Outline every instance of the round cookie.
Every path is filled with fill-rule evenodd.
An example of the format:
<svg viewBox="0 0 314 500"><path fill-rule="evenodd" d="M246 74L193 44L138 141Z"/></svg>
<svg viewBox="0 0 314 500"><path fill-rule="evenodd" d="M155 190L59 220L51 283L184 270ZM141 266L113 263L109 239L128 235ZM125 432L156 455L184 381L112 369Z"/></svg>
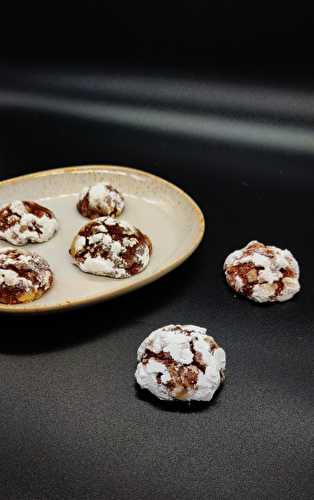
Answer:
<svg viewBox="0 0 314 500"><path fill-rule="evenodd" d="M230 254L225 261L224 268L226 279L230 287L239 293L254 301L262 303L267 302L281 302L289 300L300 290L299 275L299 267L297 262L289 250L283 250L273 246L267 246L257 241L252 241L243 248L235 251Z"/></svg>
<svg viewBox="0 0 314 500"><path fill-rule="evenodd" d="M87 273L115 278L127 278L140 272L148 265L152 249L152 245L149 238L138 229L126 221L119 221L110 217L103 217L94 220L83 226L73 241L69 251L74 260L74 263L83 271Z"/></svg>
<svg viewBox="0 0 314 500"><path fill-rule="evenodd" d="M138 349L137 358L138 363L135 375L136 380L140 387L148 390L160 400L210 401L224 379L224 374L226 359L224 350L218 346L214 339L206 334L206 329L192 325L168 325L152 332L142 343Z"/></svg>
<svg viewBox="0 0 314 500"><path fill-rule="evenodd" d="M32 201L23 201L15 200L10 203L5 205L0 208L0 239L5 240L14 245L24 245L28 243L40 243L48 241L54 235L58 228L58 223L52 211Z"/></svg>
<svg viewBox="0 0 314 500"><path fill-rule="evenodd" d="M52 286L53 280L53 274L46 260L34 252L29 252L19 249L10 248L0 248L0 303L9 304L16 304L30 302L39 299Z"/></svg>
<svg viewBox="0 0 314 500"><path fill-rule="evenodd" d="M92 219L104 216L117 216L121 214L124 209L125 204L122 194L108 183L101 182L89 187L86 187L81 191L77 205L78 211L85 217Z"/></svg>

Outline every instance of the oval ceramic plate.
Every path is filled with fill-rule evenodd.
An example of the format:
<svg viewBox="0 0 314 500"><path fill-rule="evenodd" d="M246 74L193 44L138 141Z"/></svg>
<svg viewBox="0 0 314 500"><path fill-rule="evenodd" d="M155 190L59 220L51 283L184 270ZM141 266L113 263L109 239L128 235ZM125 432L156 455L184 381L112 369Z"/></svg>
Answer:
<svg viewBox="0 0 314 500"><path fill-rule="evenodd" d="M187 259L199 245L204 233L204 218L200 209L189 196L176 186L154 175L132 168L109 166L84 166L63 168L36 173L0 182L0 205L15 199L34 200L53 210L60 223L60 230L50 241L40 244L30 244L22 248L34 250L48 260L54 273L55 281L53 287L38 300L27 304L15 305L0 304L0 311L17 313L44 312L75 307L110 299L143 286L159 278L174 269ZM126 205L124 212L119 218L130 221L150 237L153 245L153 253L148 267L138 275L125 279L114 279L96 276L84 273L74 266L68 251L73 238L78 231L88 220L80 215L76 208L78 193L84 186L91 185L100 181L106 181L119 189L125 197ZM0 240L0 247L11 246L6 242Z"/></svg>

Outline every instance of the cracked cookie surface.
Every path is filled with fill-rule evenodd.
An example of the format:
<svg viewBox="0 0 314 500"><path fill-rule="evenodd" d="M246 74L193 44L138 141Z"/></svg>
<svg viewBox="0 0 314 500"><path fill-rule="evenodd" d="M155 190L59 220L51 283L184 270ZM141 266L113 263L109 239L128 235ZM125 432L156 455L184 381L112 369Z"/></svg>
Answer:
<svg viewBox="0 0 314 500"><path fill-rule="evenodd" d="M34 252L27 252L26 250L11 248L0 248L0 302L6 304L15 304L31 302L38 299L46 292L50 289L53 283L53 274L47 261Z"/></svg>
<svg viewBox="0 0 314 500"><path fill-rule="evenodd" d="M90 222L83 226L73 241L69 252L73 259L75 264L83 271L87 273L115 278L126 278L137 274L146 268L149 262L152 251L152 245L149 238L133 225L125 221L119 221L110 217L101 217Z"/></svg>
<svg viewBox="0 0 314 500"><path fill-rule="evenodd" d="M225 261L224 266L224 270L227 282L232 289L250 299L260 303L267 302L281 302L289 300L300 290L299 275L299 266L297 261L289 250L283 250L274 246L268 246L254 240L247 244L244 248L235 251L230 254Z"/></svg>
<svg viewBox="0 0 314 500"><path fill-rule="evenodd" d="M78 211L85 217L92 219L103 216L110 216L114 217L120 215L124 209L125 204L124 199L121 193L111 185L107 183L101 182L92 186L83 188L83 189L79 195L77 206Z"/></svg>
<svg viewBox="0 0 314 500"><path fill-rule="evenodd" d="M16 200L5 205L0 208L0 238L7 241L12 244L17 246L24 245L28 243L40 243L45 242L52 238L58 229L58 222L53 212L47 208L33 201L24 201Z"/></svg>
<svg viewBox="0 0 314 500"><path fill-rule="evenodd" d="M137 357L138 364L135 374L136 380L140 387L148 390L161 400L210 401L223 380L226 361L224 350L220 347L212 337L206 334L206 329L193 325L168 325L154 331L143 341L138 350Z"/></svg>

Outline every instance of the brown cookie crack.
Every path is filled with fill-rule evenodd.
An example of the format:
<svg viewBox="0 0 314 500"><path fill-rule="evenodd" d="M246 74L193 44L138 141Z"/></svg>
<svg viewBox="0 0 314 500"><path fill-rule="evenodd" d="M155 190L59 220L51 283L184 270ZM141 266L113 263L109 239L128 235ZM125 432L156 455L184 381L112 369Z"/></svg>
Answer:
<svg viewBox="0 0 314 500"><path fill-rule="evenodd" d="M161 363L166 366L172 379L164 384L169 390L173 390L178 387L182 387L186 392L188 388L193 388L197 384L199 372L205 373L206 369L206 365L203 360L202 354L195 350L193 339L189 343L191 352L193 355L193 359L191 363L179 364L171 357L170 353L163 351L156 353L147 348L146 348L141 360L144 366L148 363L151 358ZM159 372L156 376L156 380L158 384L162 384L161 378L163 373ZM180 327L177 327L177 330L180 330L185 333L191 333L184 330Z"/></svg>
<svg viewBox="0 0 314 500"><path fill-rule="evenodd" d="M268 259L270 269L274 268L278 272L276 268L276 249L258 242L254 242L241 250L240 256L235 257L235 261L252 257L252 261L236 263L225 268L225 273L228 284L237 292L241 293L250 299L255 292L254 287L257 285L269 285L270 292L268 300L275 301L284 291L285 285L284 278L298 278L297 274L289 264L292 258L286 257L288 263L286 267L282 267L279 271L281 275L277 277L274 281L268 281L262 277L261 272L267 268L262 265L258 265L254 264L254 256L260 255ZM237 283L237 278L241 279L240 283Z"/></svg>
<svg viewBox="0 0 314 500"><path fill-rule="evenodd" d="M78 236L84 237L86 241L84 247L78 251L72 246L69 253L78 261L83 263L87 256L91 256L93 258L100 257L105 260L113 260L117 267L124 268L129 275L134 275L140 272L143 266L140 261L141 256L145 253L147 246L151 256L152 252L152 245L150 239L144 234L140 230L136 229L130 234L129 229L125 229L119 222L107 225L105 221L103 222L95 220L86 225L79 231ZM122 248L119 257L122 259L122 263L115 261L111 253L111 246L105 246L102 241L96 242L91 241L91 237L99 234L108 234L111 238L113 242L119 242ZM128 239L136 240L134 244L129 246L123 243L124 238ZM101 231L101 225L106 228L106 232Z"/></svg>
<svg viewBox="0 0 314 500"><path fill-rule="evenodd" d="M36 255L22 252L12 249L4 252L0 250L0 276L7 271L13 271L16 275L17 283L12 284L8 284L3 281L0 285L0 302L8 304L16 304L22 302L26 302L38 298L46 291L50 288L53 282L53 275L47 262ZM24 262L19 259L24 256L30 258ZM24 278L28 283L21 281ZM9 262L13 260L14 262Z"/></svg>
<svg viewBox="0 0 314 500"><path fill-rule="evenodd" d="M78 201L77 206L78 211L85 217L92 219L97 218L101 216L110 216L115 217L121 213L121 211L115 203L113 199L108 195L105 196L103 201L107 204L108 209L106 210L97 203L94 207L91 203L89 198L90 194L90 187L83 198ZM124 200L122 195L119 191L109 184L106 184L106 190L110 193L115 193L120 199L123 204Z"/></svg>
<svg viewBox="0 0 314 500"><path fill-rule="evenodd" d="M5 231L21 221L21 215L13 211L9 203L0 210L0 231ZM40 205L35 202L31 201L22 201L23 204L27 212L39 218L46 216L50 219L54 217L53 213L47 208ZM27 229L31 231L35 229L39 234L43 234L41 230L37 223L33 223L32 225L25 226L21 226L20 232L25 232Z"/></svg>
<svg viewBox="0 0 314 500"><path fill-rule="evenodd" d="M251 296L253 292L254 285L258 283L258 271L265 269L261 266L255 266L254 263L249 262L247 263L241 263L233 266L227 269L227 279L232 287L235 288L236 276L240 277L243 283L242 289L242 293L247 296Z"/></svg>

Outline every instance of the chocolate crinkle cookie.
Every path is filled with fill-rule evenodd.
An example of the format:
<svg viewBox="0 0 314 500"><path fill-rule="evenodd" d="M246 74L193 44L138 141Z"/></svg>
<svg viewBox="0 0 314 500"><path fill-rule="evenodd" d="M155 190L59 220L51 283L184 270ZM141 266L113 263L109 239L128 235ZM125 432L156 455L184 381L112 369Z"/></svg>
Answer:
<svg viewBox="0 0 314 500"><path fill-rule="evenodd" d="M33 201L23 201L15 200L10 203L5 205L0 208L0 239L5 240L14 245L24 245L28 243L40 243L48 241L54 235L58 228L58 223L55 216L52 211L44 207Z"/></svg>
<svg viewBox="0 0 314 500"><path fill-rule="evenodd" d="M224 373L226 361L225 352L212 337L206 334L206 329L193 325L168 325L154 331L143 341L138 350L137 357L138 363L135 375L136 380L140 387L149 391L158 398L162 400L203 401L210 401L218 388L224 380Z"/></svg>
<svg viewBox="0 0 314 500"><path fill-rule="evenodd" d="M85 217L92 219L103 216L117 216L121 214L125 205L123 196L120 192L109 184L107 183L101 182L89 187L86 187L81 191L77 205L78 211Z"/></svg>
<svg viewBox="0 0 314 500"><path fill-rule="evenodd" d="M53 280L53 274L46 260L34 252L28 252L24 250L11 248L0 248L0 302L6 304L16 304L30 302L40 298L52 286Z"/></svg>
<svg viewBox="0 0 314 500"><path fill-rule="evenodd" d="M299 267L297 262L289 250L283 250L274 246L268 246L256 241L252 241L243 248L235 251L230 254L225 261L224 266L224 270L227 282L231 288L250 299L260 303L269 302L281 302L289 300L300 290L299 275Z"/></svg>
<svg viewBox="0 0 314 500"><path fill-rule="evenodd" d="M138 229L131 224L125 221L119 221L110 217L102 217L90 222L83 227L74 239L69 252L73 258L76 265L83 271L87 273L115 278L127 278L140 272L148 265L152 251L152 245L150 239Z"/></svg>

